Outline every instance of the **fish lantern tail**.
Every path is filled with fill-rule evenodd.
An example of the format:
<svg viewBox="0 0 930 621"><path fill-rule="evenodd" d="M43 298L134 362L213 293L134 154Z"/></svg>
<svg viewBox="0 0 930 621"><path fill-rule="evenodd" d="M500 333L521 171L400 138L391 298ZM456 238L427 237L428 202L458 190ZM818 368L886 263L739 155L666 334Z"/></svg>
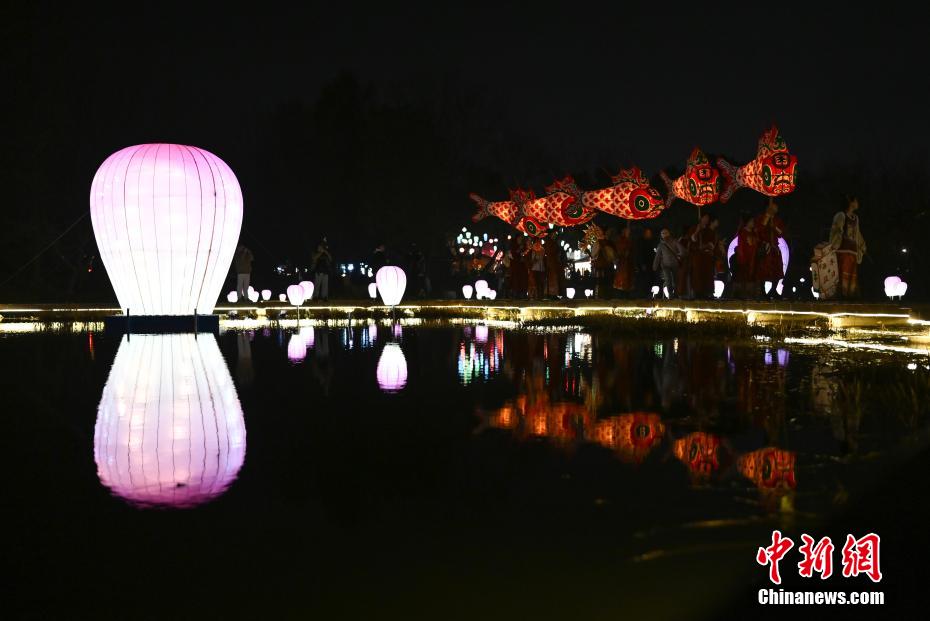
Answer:
<svg viewBox="0 0 930 621"><path fill-rule="evenodd" d="M720 194L719 201L725 204L739 188L744 186L739 180L737 167L727 162L722 158L718 158L717 164L724 181L724 187Z"/></svg>
<svg viewBox="0 0 930 621"><path fill-rule="evenodd" d="M673 185L673 181L664 171L660 171L660 176L666 186L667 190L667 196L665 200L665 209L669 208L672 204L675 198L675 195Z"/></svg>
<svg viewBox="0 0 930 621"><path fill-rule="evenodd" d="M478 195L470 192L469 197L477 204L478 210L472 217L472 222L478 222L480 221L489 215L489 202Z"/></svg>

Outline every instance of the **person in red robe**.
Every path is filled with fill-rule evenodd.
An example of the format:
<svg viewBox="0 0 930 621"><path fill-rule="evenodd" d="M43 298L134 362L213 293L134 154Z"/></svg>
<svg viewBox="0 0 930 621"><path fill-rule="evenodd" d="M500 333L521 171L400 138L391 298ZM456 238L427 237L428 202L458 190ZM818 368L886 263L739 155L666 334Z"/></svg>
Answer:
<svg viewBox="0 0 930 621"><path fill-rule="evenodd" d="M687 239L689 244L691 288L693 297L697 299L710 299L714 294L715 253L718 240L716 231L710 226L711 216L706 213L701 216L699 223L691 229Z"/></svg>
<svg viewBox="0 0 930 621"><path fill-rule="evenodd" d="M616 269L613 281L613 288L619 291L622 296L626 297L630 295L634 288L634 265L635 259L631 228L627 224L613 240L614 244Z"/></svg>
<svg viewBox="0 0 930 621"><path fill-rule="evenodd" d="M755 230L755 221L750 218L745 220L738 232L738 239L731 268L733 275L735 296L740 299L752 298L757 295L759 288L759 283L755 280L756 268L755 264L758 252L758 240Z"/></svg>
<svg viewBox="0 0 930 621"><path fill-rule="evenodd" d="M781 219L777 217L778 207L774 200L770 199L765 211L755 218L755 229L759 244L758 253L756 260L754 280L758 282L771 282L772 291L784 276L782 258L777 239L783 235L784 225Z"/></svg>

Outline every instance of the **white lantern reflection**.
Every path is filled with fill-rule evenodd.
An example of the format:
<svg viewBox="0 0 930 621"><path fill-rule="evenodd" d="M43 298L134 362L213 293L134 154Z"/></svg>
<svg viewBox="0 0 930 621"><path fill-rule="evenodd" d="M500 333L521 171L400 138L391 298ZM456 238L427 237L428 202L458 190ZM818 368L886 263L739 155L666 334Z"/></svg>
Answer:
<svg viewBox="0 0 930 621"><path fill-rule="evenodd" d="M378 362L376 373L378 385L383 392L394 393L403 389L407 381L407 363L399 343L390 342L385 344Z"/></svg>
<svg viewBox="0 0 930 621"><path fill-rule="evenodd" d="M223 494L236 477L244 461L246 445L246 433L242 409L227 366L213 335L178 334L174 335L141 335L123 336L100 401L94 435L94 456L100 481L114 494L139 507L188 508L207 502Z"/></svg>

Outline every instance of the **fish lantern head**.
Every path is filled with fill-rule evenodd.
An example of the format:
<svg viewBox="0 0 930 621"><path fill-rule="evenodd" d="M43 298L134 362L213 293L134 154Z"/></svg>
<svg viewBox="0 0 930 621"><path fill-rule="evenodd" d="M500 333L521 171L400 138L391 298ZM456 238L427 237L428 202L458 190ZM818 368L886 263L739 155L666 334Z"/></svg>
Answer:
<svg viewBox="0 0 930 621"><path fill-rule="evenodd" d="M661 441L665 432L665 427L659 416L653 413L637 412L637 413L621 415L617 420L620 432L618 438L619 450L624 458L637 463L641 463L652 449Z"/></svg>
<svg viewBox="0 0 930 621"><path fill-rule="evenodd" d="M797 157L786 152L774 152L761 161L760 178L766 194L773 196L787 194L793 192L797 184Z"/></svg>
<svg viewBox="0 0 930 621"><path fill-rule="evenodd" d="M723 181L718 170L712 166L706 155L700 149L695 149L689 158L686 172L689 197L690 202L699 205L705 205L717 202L722 188Z"/></svg>
<svg viewBox="0 0 930 621"><path fill-rule="evenodd" d="M797 165L797 157L789 153L784 139L778 131L777 127L773 127L764 133L759 142L757 155L757 159L760 163L759 174L765 194L774 196L791 193L796 188L798 172Z"/></svg>
<svg viewBox="0 0 930 621"><path fill-rule="evenodd" d="M629 196L629 209L635 214L647 214L662 210L664 206L664 201L658 191L650 185L649 181L637 166L630 169L623 169L618 174L611 177L613 185L630 184L633 188Z"/></svg>

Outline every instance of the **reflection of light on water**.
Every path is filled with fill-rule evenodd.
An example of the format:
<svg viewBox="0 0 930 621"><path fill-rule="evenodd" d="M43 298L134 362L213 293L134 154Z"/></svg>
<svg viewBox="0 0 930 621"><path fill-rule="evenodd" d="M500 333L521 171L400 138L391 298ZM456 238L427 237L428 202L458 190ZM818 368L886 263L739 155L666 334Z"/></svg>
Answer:
<svg viewBox="0 0 930 621"><path fill-rule="evenodd" d="M478 379L488 379L500 369L503 353L503 330L494 330L493 338L489 338L486 325L484 335L479 335L477 328L483 327L476 326L474 341L466 341L460 342L457 360L457 370L460 380L466 385ZM466 330L462 332L468 337L469 331Z"/></svg>
<svg viewBox="0 0 930 621"><path fill-rule="evenodd" d="M94 436L94 454L100 481L115 494L138 506L190 507L206 502L222 494L236 477L244 461L246 434L242 410L226 364L212 335L134 335L122 339L100 401Z"/></svg>
<svg viewBox="0 0 930 621"><path fill-rule="evenodd" d="M73 332L100 331L104 329L104 324L101 322L16 322L0 321L0 334L23 334L47 331L64 331Z"/></svg>
<svg viewBox="0 0 930 621"><path fill-rule="evenodd" d="M590 334L584 333L575 333L569 336L566 345L566 365L568 365L572 356L573 356L585 361L590 362L592 354L592 339Z"/></svg>
<svg viewBox="0 0 930 621"><path fill-rule="evenodd" d="M399 344L391 342L385 344L378 362L376 375L379 386L382 391L390 393L400 391L407 383L407 365L405 357Z"/></svg>

